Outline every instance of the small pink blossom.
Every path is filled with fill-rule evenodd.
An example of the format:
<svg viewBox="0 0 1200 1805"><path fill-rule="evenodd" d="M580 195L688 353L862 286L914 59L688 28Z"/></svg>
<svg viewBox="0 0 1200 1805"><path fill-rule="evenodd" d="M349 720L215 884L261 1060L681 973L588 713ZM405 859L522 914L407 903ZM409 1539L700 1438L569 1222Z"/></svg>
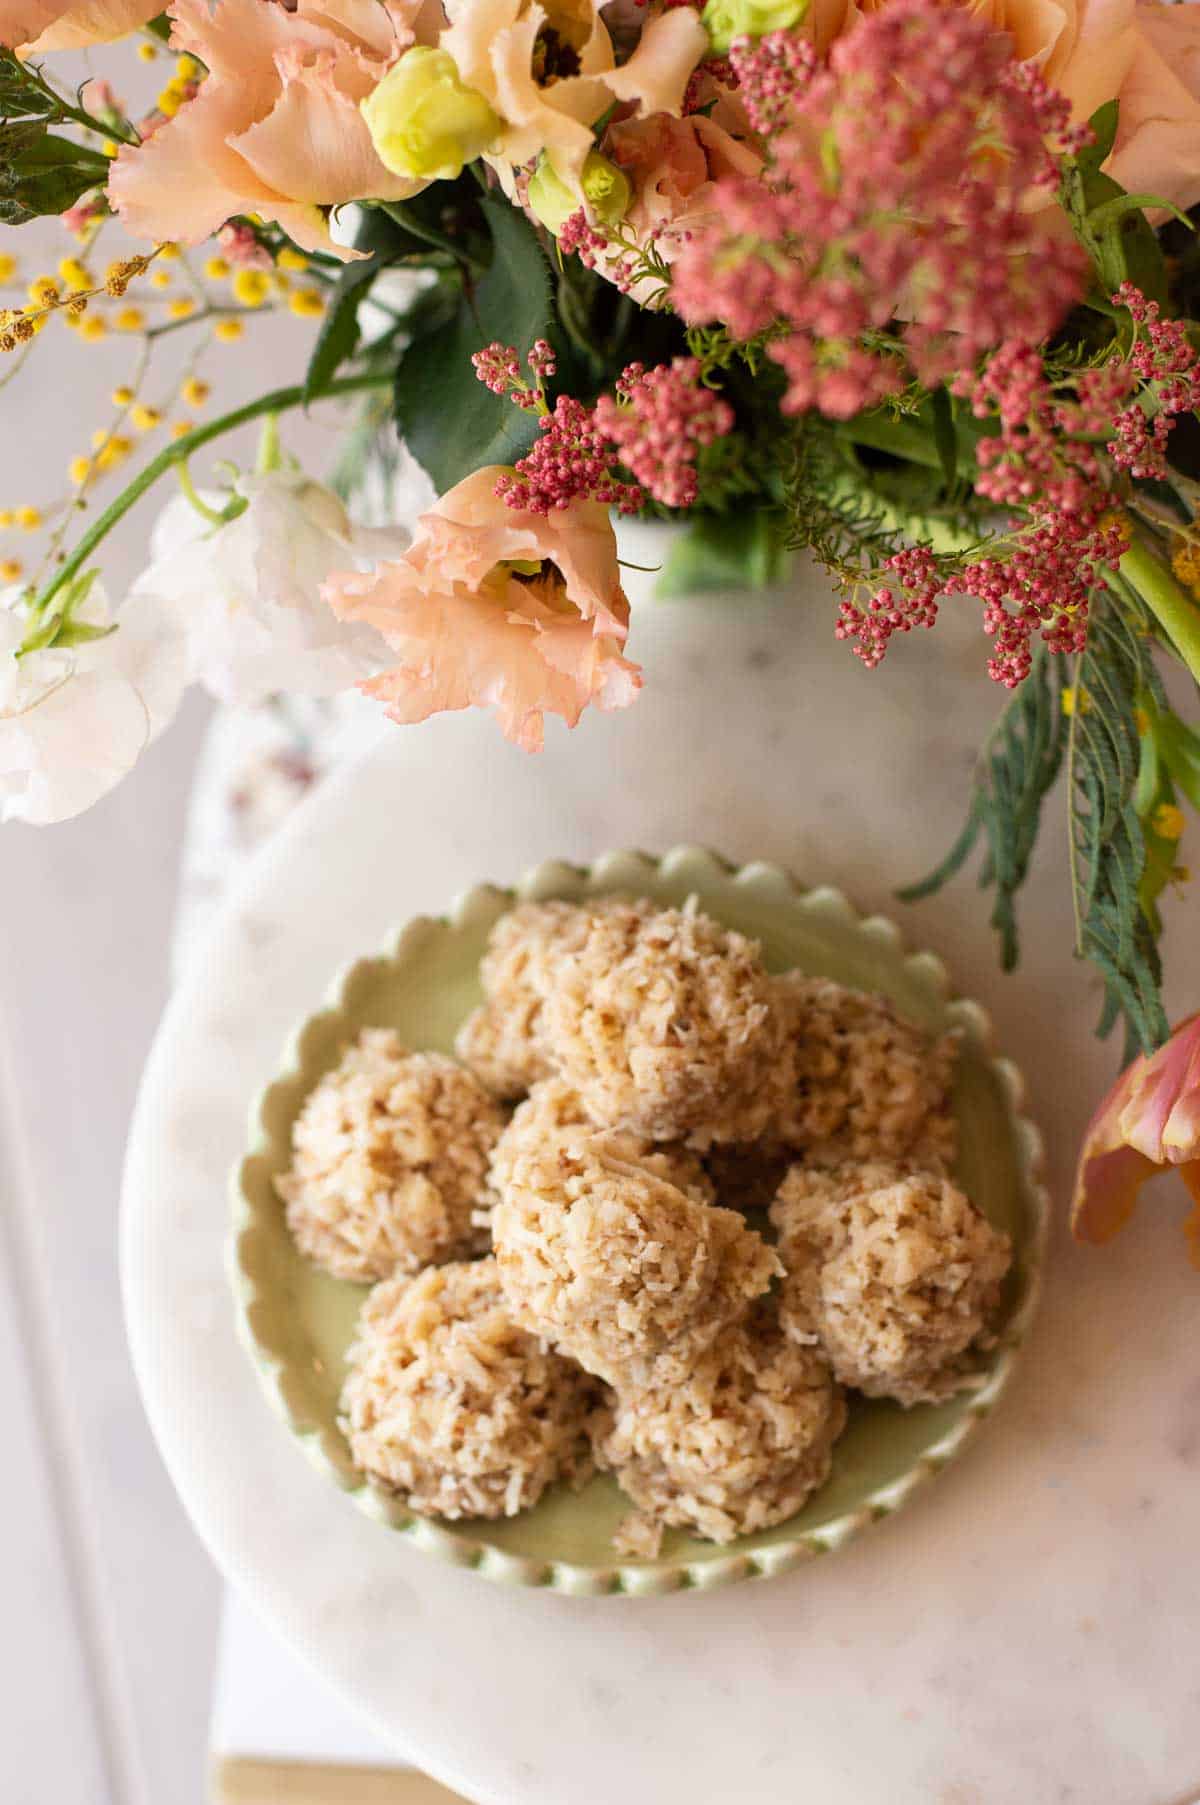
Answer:
<svg viewBox="0 0 1200 1805"><path fill-rule="evenodd" d="M1169 1168L1179 1172L1196 1203L1185 1225L1192 1262L1200 1268L1200 1012L1181 1022L1165 1045L1152 1055L1139 1055L1123 1073L1098 1108L1086 1132L1078 1166L1071 1215L1072 1229L1077 1239L1102 1245L1116 1235L1132 1215L1143 1183Z"/></svg>
<svg viewBox="0 0 1200 1805"><path fill-rule="evenodd" d="M617 457L647 493L668 507L686 508L696 500L697 490L696 453L733 429L733 408L699 381L700 366L695 359L682 357L648 371L639 363L628 366L617 384L617 397L601 396L594 407L597 432L614 447Z"/></svg>
<svg viewBox="0 0 1200 1805"><path fill-rule="evenodd" d="M269 252L259 241L252 227L242 222L231 221L222 227L217 236L218 246L223 256L232 264L239 267L266 269L273 269L273 260Z"/></svg>
<svg viewBox="0 0 1200 1805"><path fill-rule="evenodd" d="M407 553L366 575L346 574L333 577L322 592L338 617L367 622L381 633L399 660L394 668L360 685L399 723L419 722L436 713L476 706L494 707L506 737L530 752L542 748L545 714L557 714L573 727L589 703L606 710L629 706L641 685L640 671L622 655L630 611L620 584L615 538L605 507L582 500L547 514L520 511L496 494L504 469L491 465L477 471L445 495L420 520Z"/></svg>

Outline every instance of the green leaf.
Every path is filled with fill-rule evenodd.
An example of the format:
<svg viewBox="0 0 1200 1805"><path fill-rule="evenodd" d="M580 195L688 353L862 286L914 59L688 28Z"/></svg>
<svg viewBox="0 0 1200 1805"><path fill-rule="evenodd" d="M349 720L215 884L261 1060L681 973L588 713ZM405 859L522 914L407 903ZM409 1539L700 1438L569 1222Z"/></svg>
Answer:
<svg viewBox="0 0 1200 1805"><path fill-rule="evenodd" d="M1095 111L1088 122L1093 133L1093 142L1080 152L1077 159L1077 166L1084 171L1097 170L1110 154L1114 146L1119 119L1119 101L1115 98L1103 104Z"/></svg>
<svg viewBox="0 0 1200 1805"><path fill-rule="evenodd" d="M465 288L456 314L447 324L413 341L400 361L395 382L396 421L402 436L441 494L485 464L510 464L529 451L537 436L536 418L486 389L477 379L470 356L493 341L514 345L523 357L538 337L547 336L551 314L550 274L537 237L527 219L504 199L485 197L481 206L492 235L493 254L490 265L470 294Z"/></svg>
<svg viewBox="0 0 1200 1805"><path fill-rule="evenodd" d="M932 413L934 441L941 466L944 481L948 490L954 489L957 474L958 449L956 424L952 396L943 384L932 392L930 398Z"/></svg>
<svg viewBox="0 0 1200 1805"><path fill-rule="evenodd" d="M663 598L734 588L763 588L783 580L790 561L783 513L759 506L724 515L700 515L687 522L686 530L675 542L665 560L656 587L656 595Z"/></svg>
<svg viewBox="0 0 1200 1805"><path fill-rule="evenodd" d="M38 85L27 68L10 51L0 51L0 118L35 117L48 118L54 115L48 95Z"/></svg>
<svg viewBox="0 0 1200 1805"><path fill-rule="evenodd" d="M340 367L356 350L359 340L358 309L383 265L377 257L344 265L332 290L329 303L309 361L305 379L305 407L318 397Z"/></svg>
<svg viewBox="0 0 1200 1805"><path fill-rule="evenodd" d="M41 129L7 125L0 129L0 195L0 222L18 226L40 216L60 214L74 204L82 194L106 180L108 162L100 153Z"/></svg>
<svg viewBox="0 0 1200 1805"><path fill-rule="evenodd" d="M1066 739L1066 724L1049 655L1039 648L1031 672L1004 708L977 768L974 796L963 831L945 859L925 880L900 892L901 900L914 901L939 889L964 866L982 834L988 849L979 883L995 891L991 920L1001 940L1001 957L1005 969L1013 969L1020 954L1015 900L1025 881L1041 822L1043 805L1058 776Z"/></svg>

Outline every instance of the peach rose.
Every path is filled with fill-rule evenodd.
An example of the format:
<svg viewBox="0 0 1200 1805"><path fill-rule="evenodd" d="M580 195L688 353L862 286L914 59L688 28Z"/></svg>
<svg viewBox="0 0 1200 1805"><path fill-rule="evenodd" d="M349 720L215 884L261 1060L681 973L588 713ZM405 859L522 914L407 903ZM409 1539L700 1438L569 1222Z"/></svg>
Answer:
<svg viewBox="0 0 1200 1805"><path fill-rule="evenodd" d="M604 153L623 170L634 192L621 229L623 238L643 247L652 241L659 258L670 265L689 235L712 222L714 185L724 177L756 177L764 167L760 156L705 114L696 113L680 119L659 112L650 117L630 119L610 125L603 141ZM628 293L644 304L659 286L651 275L635 281ZM602 258L595 267L606 274Z"/></svg>
<svg viewBox="0 0 1200 1805"><path fill-rule="evenodd" d="M120 39L156 16L162 7L147 0L61 0L0 0L0 45L15 51L22 56L81 47Z"/></svg>
<svg viewBox="0 0 1200 1805"><path fill-rule="evenodd" d="M546 10L534 0L448 0L449 28L442 33L438 45L452 56L464 83L484 96L505 124L500 140L488 158L511 198L517 169L547 152L560 178L579 193L583 161L594 146L594 123L617 101L639 104L643 112L680 113L690 74L709 51L708 37L694 7L682 6L648 19L628 60L618 69L610 36L594 5L566 3Z"/></svg>
<svg viewBox="0 0 1200 1805"><path fill-rule="evenodd" d="M1105 169L1129 191L1153 193L1185 209L1200 199L1200 6L1192 0L1166 5L1154 0L957 0L1012 36L1016 57L1036 64L1049 82L1069 99L1075 120L1087 121L1099 106L1116 97L1120 103L1119 135ZM881 9L889 0L812 0L806 28L822 52L863 13Z"/></svg>
<svg viewBox="0 0 1200 1805"><path fill-rule="evenodd" d="M339 618L365 622L377 629L400 658L396 667L359 685L384 703L392 720L417 723L438 712L491 705L507 738L531 752L542 748L545 713L558 714L573 727L589 702L608 710L629 705L641 685L640 671L620 654L628 631L628 603L621 588L614 533L605 508L596 502L577 503L544 517L511 508L494 491L503 468L489 465L459 483L421 517L405 556L364 575L349 573L333 577L321 591Z"/></svg>
<svg viewBox="0 0 1200 1805"><path fill-rule="evenodd" d="M204 0L174 0L172 47L196 55L209 69L197 95L140 146L123 149L112 166L108 186L110 204L135 236L199 243L235 213L254 212L276 221L302 248L331 250L344 259L357 255L333 244L324 209L360 199L403 200L426 184L391 174L379 159L359 107L414 37L422 0L297 0L295 10L263 0L219 0L211 10Z"/></svg>

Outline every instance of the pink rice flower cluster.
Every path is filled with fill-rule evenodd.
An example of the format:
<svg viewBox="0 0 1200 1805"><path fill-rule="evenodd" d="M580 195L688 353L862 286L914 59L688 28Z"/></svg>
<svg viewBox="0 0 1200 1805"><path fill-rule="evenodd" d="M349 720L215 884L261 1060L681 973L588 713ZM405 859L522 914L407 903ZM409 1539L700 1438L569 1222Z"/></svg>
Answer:
<svg viewBox="0 0 1200 1805"><path fill-rule="evenodd" d="M618 457L645 491L667 506L686 508L696 500L698 482L695 462L698 451L728 433L735 422L732 407L700 382L700 366L694 358L680 357L647 371L641 363L629 364L616 384L616 396L600 396L594 410L597 429L615 447Z"/></svg>
<svg viewBox="0 0 1200 1805"><path fill-rule="evenodd" d="M624 294L630 294L638 284L649 280L662 287L665 280L655 265L655 247L667 230L667 222L649 229L638 243L622 235L611 237L588 219L584 209L580 208L566 220L558 236L558 244L561 255L575 254L588 269L597 269Z"/></svg>
<svg viewBox="0 0 1200 1805"><path fill-rule="evenodd" d="M1084 254L1027 205L1030 192L1056 179L1055 164L1042 136L1050 102L1042 92L1011 78L1010 43L973 13L920 0L896 0L835 42L827 64L790 101L771 140L771 180L729 178L719 183L715 223L685 246L674 268L672 302L689 325L719 321L739 340L763 337L789 378L784 411L816 410L844 419L900 391L913 374L928 385L975 361L1007 336L1015 317L1032 340L1047 336L1083 291Z"/></svg>
<svg viewBox="0 0 1200 1805"><path fill-rule="evenodd" d="M735 39L730 48L728 63L749 121L754 130L767 139L774 136L786 120L790 110L810 84L818 67L816 52L809 40L790 30L778 30L757 39L746 37Z"/></svg>
<svg viewBox="0 0 1200 1805"><path fill-rule="evenodd" d="M992 640L989 674L1011 689L1028 676L1038 636L1052 653L1080 653L1086 646L1090 591L1126 550L1126 532L1119 519L1118 470L1140 479L1166 476L1165 449L1175 418L1200 407L1200 359L1179 323L1161 320L1160 307L1127 282L1112 298L1129 312L1136 332L1129 350L1115 349L1106 362L1054 385L1034 344L1009 340L996 350L979 373L961 373L950 386L979 419L994 419L998 431L978 443L976 492L1013 514L1014 526L1002 555L986 556L949 570L923 547L900 552L880 572L881 585L864 604L851 597L840 605L837 636L854 641L856 653L870 669L882 661L893 633L935 625L940 598L956 594L974 597L983 604L983 625Z"/></svg>
<svg viewBox="0 0 1200 1805"><path fill-rule="evenodd" d="M525 380L516 348L496 342L471 357L478 378L495 394L506 394L520 408L539 411L539 438L529 453L497 480L496 491L515 509L543 517L587 499L629 514L639 511L646 495L670 507L689 507L697 494L696 460L700 450L733 428L733 409L701 382L698 361L684 357L648 370L640 363L629 364L615 383L616 395L600 397L593 408L562 394L550 409L545 397L545 383L556 371L550 343L540 339L525 359L534 381ZM636 479L627 481L621 467Z"/></svg>

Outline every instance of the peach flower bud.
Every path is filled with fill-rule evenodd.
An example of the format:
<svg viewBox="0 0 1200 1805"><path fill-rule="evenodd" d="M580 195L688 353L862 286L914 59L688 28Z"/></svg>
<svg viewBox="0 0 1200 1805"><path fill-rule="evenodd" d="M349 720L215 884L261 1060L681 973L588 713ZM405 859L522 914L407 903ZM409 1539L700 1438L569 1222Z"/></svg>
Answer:
<svg viewBox="0 0 1200 1805"><path fill-rule="evenodd" d="M394 174L418 180L452 180L494 143L503 123L484 95L463 83L453 57L444 50L418 45L407 52L359 107L381 162Z"/></svg>
<svg viewBox="0 0 1200 1805"><path fill-rule="evenodd" d="M1200 1011L1177 1026L1169 1041L1152 1056L1139 1055L1124 1071L1095 1114L1087 1130L1077 1172L1071 1219L1073 1232L1078 1239L1102 1245L1113 1237L1132 1216L1142 1184L1169 1167L1178 1171L1197 1203L1185 1226L1193 1262L1200 1267Z"/></svg>

